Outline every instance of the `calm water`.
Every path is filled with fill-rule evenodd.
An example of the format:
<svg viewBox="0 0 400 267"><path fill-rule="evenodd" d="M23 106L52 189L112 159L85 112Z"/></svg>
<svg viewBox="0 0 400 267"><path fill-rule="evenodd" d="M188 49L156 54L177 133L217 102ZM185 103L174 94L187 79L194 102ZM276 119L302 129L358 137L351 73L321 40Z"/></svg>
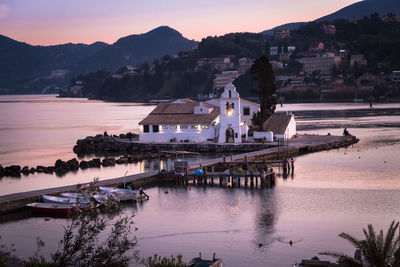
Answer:
<svg viewBox="0 0 400 267"><path fill-rule="evenodd" d="M169 187L169 194L164 194L165 186L148 189L151 199L137 206L132 204L125 208L125 212L136 211L135 224L140 229L136 232L142 257L157 253L163 255L182 253L185 259L193 258L201 251L204 256L212 257L213 252L223 258L224 266L289 266L296 261L314 256L323 251L341 251L352 254L354 249L336 235L344 231L361 237L361 229L371 222L378 229L387 227L391 221L400 219L400 113L400 104L377 104L373 110L366 109L366 104L292 104L277 109L283 111L292 111L297 115L298 127L301 133L341 134L344 127L361 139L360 143L348 148L321 152L303 156L296 159L294 176L285 180L279 176L277 187L270 189L225 189L217 187ZM34 96L33 100L21 101L21 97L15 97L16 103L1 97L0 108L1 162L16 163L30 161L41 165L46 160L51 164L59 157L67 159L73 157L71 150L76 138L101 132L105 130L116 133L123 131L135 131L137 123L152 107L134 104L120 104L75 100L57 100L52 97ZM34 253L36 236L40 236L48 243L42 254L49 255L61 237L66 220L57 218L47 222L40 218L26 218L15 221L6 222L0 225L0 235L6 240L16 243L16 255L24 258ZM56 185L87 178L91 173L86 176L79 172L60 178L51 175L44 177L29 176L18 180L4 179L0 181L1 188L19 191L13 187L23 184ZM144 163L97 171L104 177L122 176L126 168L138 172L144 170ZM23 153L25 146L30 148L30 155L41 155L40 159ZM59 118L62 113L76 116L64 116L63 123ZM20 152L12 151L11 140ZM41 111L52 110L50 118ZM291 247L286 243L290 240L298 241ZM52 125L55 120L58 126L53 130ZM12 138L14 130L17 134Z"/></svg>

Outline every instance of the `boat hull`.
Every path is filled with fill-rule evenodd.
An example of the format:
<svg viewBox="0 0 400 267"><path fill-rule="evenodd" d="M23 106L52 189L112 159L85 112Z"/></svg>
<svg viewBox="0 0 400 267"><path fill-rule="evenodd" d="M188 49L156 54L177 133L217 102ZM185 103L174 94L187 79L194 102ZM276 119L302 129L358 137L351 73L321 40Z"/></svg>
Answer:
<svg viewBox="0 0 400 267"><path fill-rule="evenodd" d="M72 212L73 210L77 208L77 206L73 204L61 204L47 203L33 202L35 203L30 203L25 206L29 207L33 212L48 214L46 213L57 214L68 214Z"/></svg>

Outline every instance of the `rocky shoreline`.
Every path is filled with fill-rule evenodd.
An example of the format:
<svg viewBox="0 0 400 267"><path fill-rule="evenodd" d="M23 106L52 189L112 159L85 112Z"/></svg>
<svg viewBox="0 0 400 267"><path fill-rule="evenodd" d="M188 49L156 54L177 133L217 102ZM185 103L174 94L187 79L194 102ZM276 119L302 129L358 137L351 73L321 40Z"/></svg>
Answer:
<svg viewBox="0 0 400 267"><path fill-rule="evenodd" d="M53 166L38 166L34 167L14 165L4 167L0 165L0 178L4 176L15 177L37 173L55 174L58 176L62 176L69 172L81 169L96 168L114 166L117 164L126 164L138 162L142 160L165 159L173 157L177 154L184 152L227 154L236 154L243 153L276 147L276 144L270 143L265 144L261 143L228 144L208 143L145 143L136 141L137 135L129 133L117 136L101 135L89 136L84 139L79 139L73 149L79 156L84 155L88 155L105 156L103 159L96 157L91 160L83 160L79 161L75 158L65 161L58 159ZM351 135L338 137L334 140L330 140L330 136L303 135L291 140L292 144L298 142L302 143L298 147L294 146L287 151L288 155L295 156L325 150L335 149L352 145L359 141L356 137ZM307 140L315 139L316 137L321 139L319 144L307 145ZM270 153L269 157L273 157L276 153ZM305 138L305 143L301 141ZM118 159L114 156L120 156Z"/></svg>
<svg viewBox="0 0 400 267"><path fill-rule="evenodd" d="M137 141L137 138L131 140L117 136L108 136L99 134L101 135L89 136L84 139L79 139L73 149L74 152L79 155L94 155L101 156L112 155L135 154L140 153L146 155L143 157L147 159L146 154L159 153L165 151L181 151L201 153L242 153L259 150L275 146L274 144L253 143L229 144L231 143L224 144L208 142L202 143L170 142L172 143L148 143Z"/></svg>

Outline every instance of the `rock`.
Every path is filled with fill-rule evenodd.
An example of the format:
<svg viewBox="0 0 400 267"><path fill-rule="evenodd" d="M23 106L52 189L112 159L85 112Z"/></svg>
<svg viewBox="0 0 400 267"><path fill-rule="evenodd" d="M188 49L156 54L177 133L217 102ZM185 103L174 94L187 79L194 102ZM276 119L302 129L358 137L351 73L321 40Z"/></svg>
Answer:
<svg viewBox="0 0 400 267"><path fill-rule="evenodd" d="M32 174L36 172L35 168L31 167L29 171L30 174Z"/></svg>
<svg viewBox="0 0 400 267"><path fill-rule="evenodd" d="M128 157L122 156L124 157L121 157L114 162L117 164L125 164L129 163L129 161Z"/></svg>
<svg viewBox="0 0 400 267"><path fill-rule="evenodd" d="M36 167L36 172L41 173L43 173L45 168L47 167L45 167L40 165Z"/></svg>
<svg viewBox="0 0 400 267"><path fill-rule="evenodd" d="M4 168L5 176L7 176L20 177L21 167L18 165L12 165Z"/></svg>
<svg viewBox="0 0 400 267"><path fill-rule="evenodd" d="M115 158L106 158L102 160L102 165L105 167L111 166L115 166Z"/></svg>
<svg viewBox="0 0 400 267"><path fill-rule="evenodd" d="M30 170L28 166L24 166L21 171L24 175L28 175L30 172Z"/></svg>
<svg viewBox="0 0 400 267"><path fill-rule="evenodd" d="M85 169L89 168L89 163L86 161L82 160L79 165L79 166L81 169Z"/></svg>
<svg viewBox="0 0 400 267"><path fill-rule="evenodd" d="M64 168L65 166L65 161L63 161L60 159L58 159L55 163L55 168Z"/></svg>
<svg viewBox="0 0 400 267"><path fill-rule="evenodd" d="M101 162L100 158L94 158L93 161L94 167L96 167L100 168L101 164Z"/></svg>
<svg viewBox="0 0 400 267"><path fill-rule="evenodd" d="M67 161L66 163L68 167L69 170L75 171L79 169L79 163L77 159L75 158L72 159Z"/></svg>
<svg viewBox="0 0 400 267"><path fill-rule="evenodd" d="M5 175L5 171L3 167L2 166L1 164L0 166L0 177L4 176Z"/></svg>
<svg viewBox="0 0 400 267"><path fill-rule="evenodd" d="M55 164L54 171L55 171L57 175L61 176L67 173L69 170L68 164L64 161L60 159L58 159Z"/></svg>
<svg viewBox="0 0 400 267"><path fill-rule="evenodd" d="M47 174L53 174L55 170L56 169L52 166L47 166L49 167L44 167L43 172Z"/></svg>

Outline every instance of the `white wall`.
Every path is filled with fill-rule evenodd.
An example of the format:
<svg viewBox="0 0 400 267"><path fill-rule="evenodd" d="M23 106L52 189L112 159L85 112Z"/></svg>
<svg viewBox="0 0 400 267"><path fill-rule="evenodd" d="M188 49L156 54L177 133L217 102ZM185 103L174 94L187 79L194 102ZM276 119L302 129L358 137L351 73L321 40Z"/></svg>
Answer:
<svg viewBox="0 0 400 267"><path fill-rule="evenodd" d="M145 133L141 131L139 134L139 140L146 142L170 142L171 139L176 138L177 142L185 140L189 140L189 142L203 142L208 140L206 139L213 139L216 137L215 134L214 126L210 125L208 129L191 129L189 124L189 129L180 129L179 131L176 129L171 129L170 125L167 129L162 129L160 124L160 133Z"/></svg>
<svg viewBox="0 0 400 267"><path fill-rule="evenodd" d="M293 138L296 134L296 122L293 114L291 118L291 119L285 132L282 136L282 134L275 134L274 137L276 139L282 139L287 140Z"/></svg>
<svg viewBox="0 0 400 267"><path fill-rule="evenodd" d="M258 131L254 131L253 134L253 138L256 139L263 139L265 136L266 141L271 142L273 141L273 137L274 137L273 133L270 131L266 131L260 132Z"/></svg>
<svg viewBox="0 0 400 267"><path fill-rule="evenodd" d="M243 101L241 98L240 102L241 110L241 122L245 121L248 126L252 125L251 119L252 119L254 113L256 113L259 109L259 105L257 104L252 104L246 101ZM245 116L243 112L245 107L251 108L250 109L250 115Z"/></svg>
<svg viewBox="0 0 400 267"><path fill-rule="evenodd" d="M241 108L239 99L239 95L235 88L233 84L229 84L225 86L224 91L221 96L220 107L220 125L219 138L218 143L226 143L226 132L228 128L232 128L234 132L234 143L242 143L241 134L241 128L240 124L241 114ZM234 106L232 113L227 113L226 107L226 103L233 104Z"/></svg>

